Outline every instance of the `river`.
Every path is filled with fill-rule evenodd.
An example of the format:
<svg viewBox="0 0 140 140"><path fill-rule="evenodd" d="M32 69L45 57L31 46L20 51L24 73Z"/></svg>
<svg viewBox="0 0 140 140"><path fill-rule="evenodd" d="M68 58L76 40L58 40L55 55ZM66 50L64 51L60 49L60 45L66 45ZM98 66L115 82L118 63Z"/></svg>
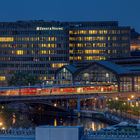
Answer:
<svg viewBox="0 0 140 140"><path fill-rule="evenodd" d="M36 116L34 117L33 115L34 120L33 118L33 123L37 125L35 126L42 125L48 125L61 126L59 125L68 126L75 126L77 125L86 127L84 128L89 128L87 129L92 128L95 132L95 130L99 130L99 129L107 127L108 125L107 123L101 122L101 121L90 118L68 118L56 117L58 118L54 117L50 117L44 116L40 118L38 117L40 116Z"/></svg>
<svg viewBox="0 0 140 140"><path fill-rule="evenodd" d="M6 109L5 107L0 107L1 108L0 115L0 128L2 129L6 129L10 127L35 127L41 125L45 125L62 126L74 126L78 125L83 126L86 128L92 128L94 130L98 130L100 129L108 126L108 124L104 122L90 118L85 118L67 117L59 117L48 115L50 114L46 111L41 112L43 113L39 113L35 114L33 112L30 116L28 112L27 113L19 111L15 113L13 110Z"/></svg>

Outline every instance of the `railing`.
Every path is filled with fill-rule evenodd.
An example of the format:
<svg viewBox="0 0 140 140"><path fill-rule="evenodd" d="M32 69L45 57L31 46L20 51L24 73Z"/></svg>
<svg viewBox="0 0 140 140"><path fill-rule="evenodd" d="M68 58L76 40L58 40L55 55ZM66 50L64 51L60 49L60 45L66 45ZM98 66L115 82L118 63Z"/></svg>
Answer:
<svg viewBox="0 0 140 140"><path fill-rule="evenodd" d="M0 137L1 135L4 136L35 136L35 130L32 128L27 128L29 129L23 128L16 128L18 129L14 128L10 128L8 129L4 129L6 130L0 129Z"/></svg>
<svg viewBox="0 0 140 140"><path fill-rule="evenodd" d="M84 137L83 135L83 140L88 140L92 139L92 140L96 138L110 138L111 139L116 138L120 139L118 138L124 138L122 139L127 138L136 138L140 139L140 130L135 132L130 131L128 132L121 132L117 130L111 130L110 132L102 131L101 132L97 131L97 132L90 130L86 130L85 133Z"/></svg>
<svg viewBox="0 0 140 140"><path fill-rule="evenodd" d="M117 122L121 122L125 121L131 123L137 123L139 119L140 118L134 118L131 116L129 116L129 114L125 113L124 112L120 113L119 114L114 112L115 113L111 113L110 111L108 111L104 113L106 118L109 119L113 120ZM131 115L132 114L130 114L130 115Z"/></svg>

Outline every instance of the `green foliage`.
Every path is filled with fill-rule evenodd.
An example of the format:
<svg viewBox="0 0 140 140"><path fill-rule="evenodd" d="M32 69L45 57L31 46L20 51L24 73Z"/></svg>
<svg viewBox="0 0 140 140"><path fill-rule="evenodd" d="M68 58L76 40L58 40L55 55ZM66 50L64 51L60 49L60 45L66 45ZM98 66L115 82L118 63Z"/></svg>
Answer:
<svg viewBox="0 0 140 140"><path fill-rule="evenodd" d="M128 102L124 101L126 102L122 101L118 101L120 100L116 101L108 101L108 106L110 109L114 109L118 110L122 112L126 112L130 113L131 111L131 114L139 116L140 115L140 111L139 107L133 106L131 106Z"/></svg>
<svg viewBox="0 0 140 140"><path fill-rule="evenodd" d="M8 80L8 85L11 86L24 86L33 85L41 83L41 79L40 81L39 78L35 75L29 73L21 72L16 72L18 73L14 73L12 77Z"/></svg>

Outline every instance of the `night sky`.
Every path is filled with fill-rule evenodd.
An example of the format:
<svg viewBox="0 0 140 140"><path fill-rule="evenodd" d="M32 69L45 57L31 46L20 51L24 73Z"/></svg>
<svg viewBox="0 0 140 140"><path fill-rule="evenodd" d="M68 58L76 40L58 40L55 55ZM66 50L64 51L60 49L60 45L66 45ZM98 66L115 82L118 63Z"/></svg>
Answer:
<svg viewBox="0 0 140 140"><path fill-rule="evenodd" d="M114 20L118 20L121 26L122 25L128 25L134 28L139 32L140 32L140 0L0 0L1 1L0 6L1 4L0 11L0 21L6 21L27 20L38 20L42 19L45 20L70 21L101 21Z"/></svg>

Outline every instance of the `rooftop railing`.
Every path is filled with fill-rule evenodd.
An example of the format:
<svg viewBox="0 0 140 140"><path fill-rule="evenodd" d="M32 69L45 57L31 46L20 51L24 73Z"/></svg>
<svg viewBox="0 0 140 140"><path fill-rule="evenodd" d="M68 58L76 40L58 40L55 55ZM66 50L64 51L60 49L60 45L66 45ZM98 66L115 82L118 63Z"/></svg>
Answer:
<svg viewBox="0 0 140 140"><path fill-rule="evenodd" d="M110 139L117 138L139 138L140 140L140 130L138 131L132 132L134 131L125 132L127 131L122 132L117 130L105 131L96 131L96 132L91 130L87 130L89 131L86 131L84 137L83 135L83 140L88 140L98 138L112 138Z"/></svg>
<svg viewBox="0 0 140 140"><path fill-rule="evenodd" d="M11 128L7 129L0 129L0 137L1 135L6 136L35 136L35 129L31 128Z"/></svg>

